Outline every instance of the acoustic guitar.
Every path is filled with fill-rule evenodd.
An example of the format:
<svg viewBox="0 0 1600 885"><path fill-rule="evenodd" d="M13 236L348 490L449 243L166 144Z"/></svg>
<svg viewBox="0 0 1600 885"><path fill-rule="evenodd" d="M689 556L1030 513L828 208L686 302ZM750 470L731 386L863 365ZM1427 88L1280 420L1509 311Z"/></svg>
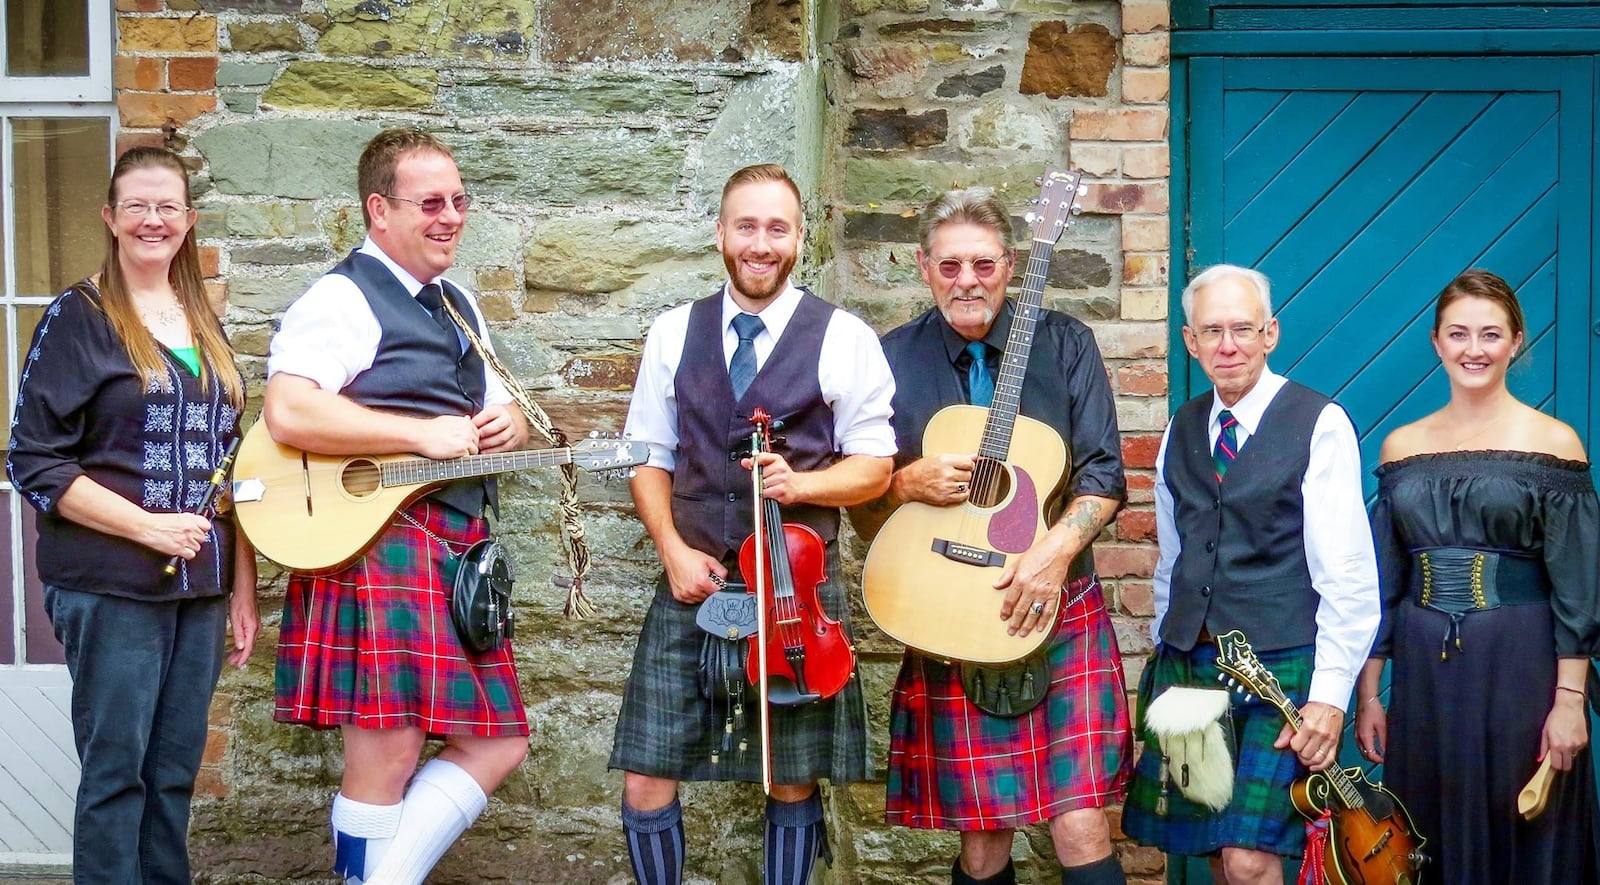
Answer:
<svg viewBox="0 0 1600 885"><path fill-rule="evenodd" d="M327 456L306 452L274 442L264 422L257 422L246 434L237 454L231 486L234 510L239 525L258 552L277 563L296 570L330 569L352 561L388 526L400 509L432 489L456 480L530 468L575 464L589 471L621 469L644 463L649 454L645 442L592 435L571 447L491 453L439 461L413 455L385 455Z"/></svg>
<svg viewBox="0 0 1600 885"><path fill-rule="evenodd" d="M1409 813L1391 790L1369 780L1359 766L1343 769L1336 764L1321 772L1315 772L1291 785L1290 798L1296 809L1309 820L1319 820L1326 811L1329 815L1329 843L1323 858L1323 871L1328 881L1342 885L1416 885L1421 881L1420 867L1428 858L1420 851L1426 840L1416 832ZM1298 709L1284 694L1275 676L1258 660L1242 632L1235 629L1217 638L1219 678L1274 705L1297 731L1304 725Z"/></svg>
<svg viewBox="0 0 1600 885"><path fill-rule="evenodd" d="M981 663L1002 663L1023 658L1041 646L1053 632L1036 630L1025 636L1011 636L999 615L1005 593L992 587L1011 558L1024 552L1047 531L1046 504L1063 481L1069 453L1059 434L1042 422L1018 414L1021 392L1054 245L1080 211L1075 201L1084 191L1078 172L1051 168L1043 175L1041 196L1026 217L1032 232L1032 246L990 406L952 405L937 412L924 430L923 455L977 452L967 502L945 507L910 501L893 511L872 543L863 570L863 596L868 614L883 631L908 646L938 657ZM1044 624L1053 623L1060 597L1043 615Z"/></svg>

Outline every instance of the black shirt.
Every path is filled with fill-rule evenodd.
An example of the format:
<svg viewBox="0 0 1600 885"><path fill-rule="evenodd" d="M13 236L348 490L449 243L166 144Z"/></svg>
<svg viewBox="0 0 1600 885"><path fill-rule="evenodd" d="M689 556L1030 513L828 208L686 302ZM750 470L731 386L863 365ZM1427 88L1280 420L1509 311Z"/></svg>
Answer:
<svg viewBox="0 0 1600 885"><path fill-rule="evenodd" d="M203 499L212 474L238 430L238 414L212 372L208 387L162 347L169 385L145 385L96 299L99 295L87 281L59 296L48 308L35 331L21 376L7 462L8 476L27 501L41 512L37 553L40 576L44 583L68 589L156 601L223 594L232 584L233 527L230 519L218 518L198 554L170 578L162 572L168 557L133 541L101 533L64 518L57 508L62 494L82 474L150 512L194 512Z"/></svg>

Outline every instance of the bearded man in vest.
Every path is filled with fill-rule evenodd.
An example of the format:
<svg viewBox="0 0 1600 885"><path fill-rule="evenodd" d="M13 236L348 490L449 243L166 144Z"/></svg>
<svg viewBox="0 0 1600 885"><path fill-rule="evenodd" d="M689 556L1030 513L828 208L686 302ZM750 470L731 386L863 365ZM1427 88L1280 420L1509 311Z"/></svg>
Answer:
<svg viewBox="0 0 1600 885"><path fill-rule="evenodd" d="M740 693L744 679L702 679L702 658L708 635L695 623L699 607L736 570L738 551L754 528L750 416L759 407L776 419L783 444L753 458L762 467L762 498L779 503L784 522L809 525L826 544L826 580L817 588L822 608L848 631L848 609L835 551L840 509L876 497L887 487L895 447L890 418L894 383L876 336L863 321L789 283L803 238L800 190L781 167L765 163L735 172L724 186L715 238L730 279L710 296L673 308L653 322L646 340L627 422L628 435L649 445L649 462L638 469L630 487L640 517L664 566L645 620L619 715L610 767L624 771L622 819L635 878L646 885L681 882L686 843L677 785L683 781L761 781L762 769L755 691ZM766 802L765 883L802 885L826 847L819 779L836 784L866 779L865 713L859 681L853 677L833 698L771 708L772 791Z"/></svg>
<svg viewBox="0 0 1600 885"><path fill-rule="evenodd" d="M345 764L331 810L336 872L344 883L417 884L486 807L487 799L527 753L528 726L510 642L481 653L465 648L451 624L449 600L460 555L489 532L484 509L496 505L494 482L479 478L449 484L409 504L351 564L334 571L294 572L289 580L277 654L275 720L341 732ZM427 132L392 128L373 137L360 156L357 181L368 231L365 243L292 303L270 345L263 417L276 442L323 455L417 454L440 460L520 448L529 440L528 422L508 391L447 316L446 297L493 351L474 297L443 276L454 263L470 203L450 148ZM445 748L418 769L427 738L443 738Z"/></svg>
<svg viewBox="0 0 1600 885"><path fill-rule="evenodd" d="M1299 710L1305 725L1295 733L1271 703L1240 693L1231 694L1233 793L1220 812L1186 798L1163 763L1163 750L1148 735L1124 812L1123 829L1136 840L1175 855L1209 857L1215 880L1233 885L1282 882L1282 860L1304 852L1304 822L1289 802L1289 785L1297 778L1336 764L1339 739L1354 682L1379 626L1380 601L1374 552L1363 502L1357 436L1346 412L1329 398L1275 374L1265 364L1281 335L1267 278L1255 270L1219 264L1196 276L1183 293L1185 344L1214 387L1181 406L1168 426L1157 458L1156 497L1160 555L1154 578L1156 648L1138 689L1141 708L1175 685L1216 687L1217 637L1239 629Z"/></svg>

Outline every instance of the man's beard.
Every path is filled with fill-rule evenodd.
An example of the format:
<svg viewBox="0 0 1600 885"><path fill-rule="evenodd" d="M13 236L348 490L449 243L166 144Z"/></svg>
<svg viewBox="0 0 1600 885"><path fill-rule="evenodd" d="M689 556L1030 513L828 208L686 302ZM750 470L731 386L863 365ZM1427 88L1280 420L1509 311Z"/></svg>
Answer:
<svg viewBox="0 0 1600 885"><path fill-rule="evenodd" d="M941 314L948 324L954 327L955 323L953 317L954 312L953 308L957 305L957 299L978 294L984 306L982 317L982 324L985 329L991 327L997 315L996 311L988 302L986 292L980 287L970 287L966 289L952 290L948 303L949 307L941 310Z"/></svg>
<svg viewBox="0 0 1600 885"><path fill-rule="evenodd" d="M784 291L788 283L789 276L797 260L797 255L784 258L773 257L777 265L776 273L766 277L757 278L746 274L739 259L723 253L725 267L735 289L741 294L754 301L765 301Z"/></svg>

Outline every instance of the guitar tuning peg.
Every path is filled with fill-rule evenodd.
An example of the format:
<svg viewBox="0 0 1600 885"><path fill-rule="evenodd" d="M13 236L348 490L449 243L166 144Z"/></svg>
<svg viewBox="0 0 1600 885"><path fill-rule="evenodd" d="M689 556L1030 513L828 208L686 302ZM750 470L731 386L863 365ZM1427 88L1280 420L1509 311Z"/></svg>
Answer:
<svg viewBox="0 0 1600 885"><path fill-rule="evenodd" d="M1083 209L1082 205L1074 204L1071 209L1070 215L1077 216L1082 215Z"/></svg>
<svg viewBox="0 0 1600 885"><path fill-rule="evenodd" d="M1038 216L1031 210L1024 214L1023 219L1030 224L1034 223L1037 219Z"/></svg>
<svg viewBox="0 0 1600 885"><path fill-rule="evenodd" d="M1080 183L1076 190L1078 195L1081 196L1087 195L1088 191L1088 185Z"/></svg>

